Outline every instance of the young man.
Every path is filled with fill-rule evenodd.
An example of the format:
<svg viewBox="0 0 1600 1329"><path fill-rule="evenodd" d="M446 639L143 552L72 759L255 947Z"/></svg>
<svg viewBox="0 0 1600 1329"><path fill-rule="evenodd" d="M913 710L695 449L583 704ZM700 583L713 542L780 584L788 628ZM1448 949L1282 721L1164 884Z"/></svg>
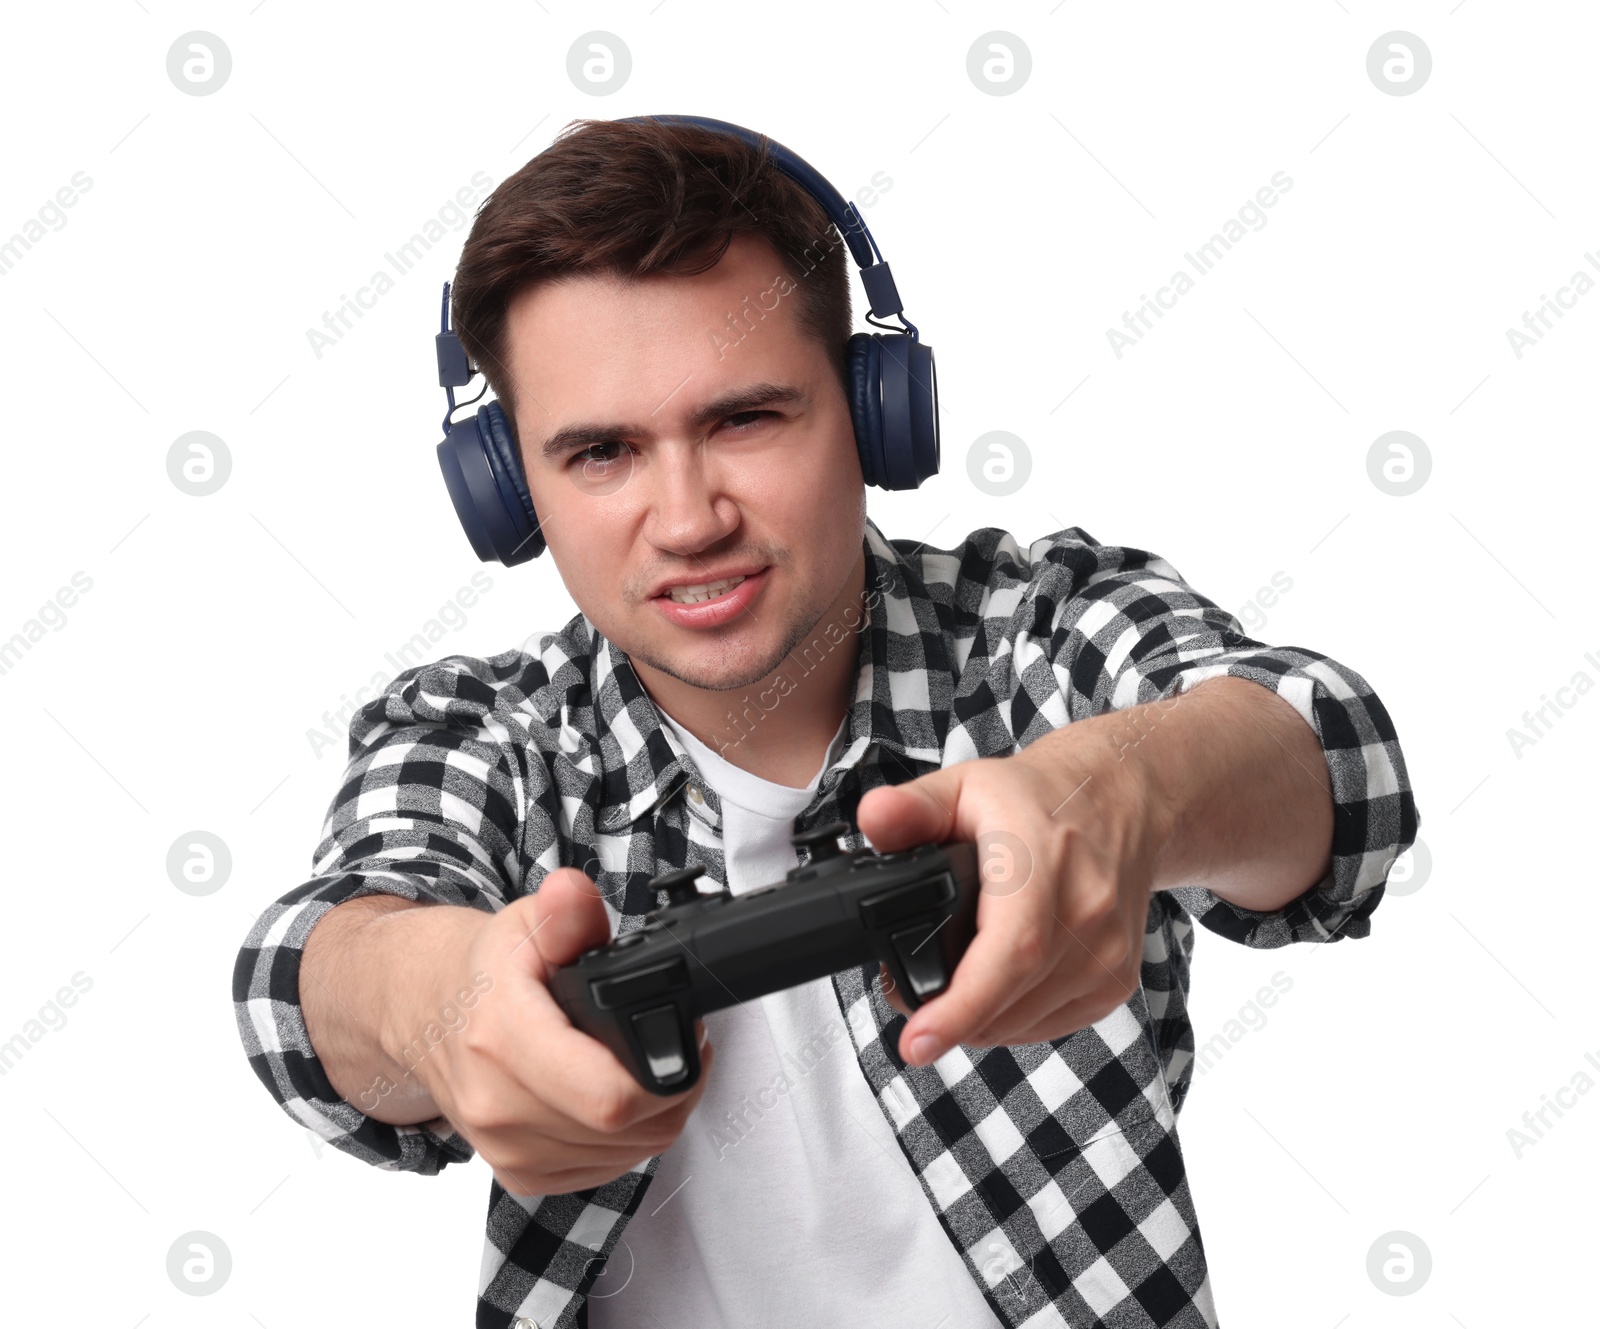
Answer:
<svg viewBox="0 0 1600 1329"><path fill-rule="evenodd" d="M307 881L263 914L240 952L234 999L254 1070L295 1119L366 1162L428 1174L480 1152L495 1172L476 1322L481 1326L1039 1325L1216 1325L1175 1119L1191 1080L1194 1039L1185 1008L1194 919L1252 947L1366 936L1391 863L1413 842L1419 822L1391 719L1360 675L1313 650L1262 646L1159 557L1068 529L1024 547L999 530L977 530L951 550L885 538L868 519L844 365L851 320L844 252L815 201L745 142L689 125L583 121L496 190L475 220L454 284L455 327L512 422L540 532L581 615L528 651L409 668L351 720L350 762ZM844 818L883 851L963 838L981 845L986 872L976 937L945 994L911 1014L872 964L706 1017L699 1083L674 1098L647 1094L604 1046L572 1028L546 989L551 970L645 921L653 875L692 863L735 894L784 878L792 833Z"/></svg>

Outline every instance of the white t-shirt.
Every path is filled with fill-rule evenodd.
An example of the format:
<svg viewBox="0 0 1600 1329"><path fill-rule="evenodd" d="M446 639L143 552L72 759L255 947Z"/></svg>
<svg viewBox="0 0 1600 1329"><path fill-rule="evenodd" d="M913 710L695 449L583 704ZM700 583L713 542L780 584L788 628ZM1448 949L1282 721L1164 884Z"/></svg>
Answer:
<svg viewBox="0 0 1600 1329"><path fill-rule="evenodd" d="M825 978L703 1017L716 1057L704 1094L677 1141L663 1154L652 1182L588 1301L591 1329L748 1329L752 1326L835 1326L864 1322L878 1329L965 1329L998 1323L919 1185L856 1060L830 978ZM733 895L781 880L798 859L790 840L795 819L807 806L843 735L843 724L819 772L805 789L775 784L734 766L662 715L721 801L727 880Z"/></svg>

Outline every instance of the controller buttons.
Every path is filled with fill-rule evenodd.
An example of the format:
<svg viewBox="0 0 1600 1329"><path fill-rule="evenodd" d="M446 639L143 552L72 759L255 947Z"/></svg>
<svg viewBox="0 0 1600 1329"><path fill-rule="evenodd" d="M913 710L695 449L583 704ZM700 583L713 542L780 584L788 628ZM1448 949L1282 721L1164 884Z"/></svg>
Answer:
<svg viewBox="0 0 1600 1329"><path fill-rule="evenodd" d="M612 949L623 950L646 941L645 933L639 929L617 937L612 944Z"/></svg>
<svg viewBox="0 0 1600 1329"><path fill-rule="evenodd" d="M932 938L939 925L930 923L920 923L892 934L890 940L900 960L912 992L920 998L939 992L945 986L946 978L943 956L939 943Z"/></svg>
<svg viewBox="0 0 1600 1329"><path fill-rule="evenodd" d="M616 1009L649 998L663 996L688 987L687 967L682 956L677 955L651 967L629 974L591 980L591 990L596 1007L602 1010Z"/></svg>
<svg viewBox="0 0 1600 1329"><path fill-rule="evenodd" d="M685 1078L689 1072L677 1008L669 1004L633 1015L631 1023L651 1075L659 1085L669 1085Z"/></svg>
<svg viewBox="0 0 1600 1329"><path fill-rule="evenodd" d="M860 903L861 919L867 928L880 929L899 922L913 915L940 909L956 899L956 887L949 873L939 874L890 889L865 898Z"/></svg>

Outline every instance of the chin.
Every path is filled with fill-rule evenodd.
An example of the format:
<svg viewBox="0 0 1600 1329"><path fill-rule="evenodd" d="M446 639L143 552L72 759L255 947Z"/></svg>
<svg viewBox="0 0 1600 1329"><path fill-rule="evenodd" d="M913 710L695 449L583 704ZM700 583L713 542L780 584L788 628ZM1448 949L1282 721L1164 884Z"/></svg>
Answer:
<svg viewBox="0 0 1600 1329"><path fill-rule="evenodd" d="M697 649L678 653L657 649L624 650L629 657L685 684L706 691L731 691L750 686L765 679L781 666L787 653L776 643L763 650L749 647L730 649L711 642Z"/></svg>

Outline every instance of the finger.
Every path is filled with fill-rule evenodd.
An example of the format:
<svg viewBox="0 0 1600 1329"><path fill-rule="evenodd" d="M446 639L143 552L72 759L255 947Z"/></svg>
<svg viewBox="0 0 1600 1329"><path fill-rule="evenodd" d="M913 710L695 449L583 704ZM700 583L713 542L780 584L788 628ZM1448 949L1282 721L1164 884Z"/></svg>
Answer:
<svg viewBox="0 0 1600 1329"><path fill-rule="evenodd" d="M481 1145L480 1137L515 1141L526 1136L572 1153L574 1165L588 1163L597 1151L630 1150L634 1159L662 1151L677 1139L701 1099L715 1057L709 1046L702 1056L702 1073L697 1085L671 1098L654 1096L637 1084L627 1072L617 1065L618 1074L626 1077L626 1085L619 1089L620 1100L632 1107L642 1105L642 1112L612 1128L589 1124L595 1104L565 1100L559 1090L549 1090L550 1098L533 1095L523 1085L505 1084L503 1106L495 1125L462 1132L493 1166L497 1159Z"/></svg>
<svg viewBox="0 0 1600 1329"><path fill-rule="evenodd" d="M636 1153L634 1157L627 1157L541 1174L501 1167L493 1169L494 1178L509 1194L524 1199L550 1195L562 1195L604 1185L623 1175L652 1155Z"/></svg>
<svg viewBox="0 0 1600 1329"><path fill-rule="evenodd" d="M515 1013L515 1023L526 1028L528 1036L506 1041L495 1056L506 1075L533 1099L569 1119L575 1129L593 1132L588 1123L604 1115L615 1122L615 1131L595 1133L588 1138L603 1139L696 1100L703 1091L704 1073L691 1088L671 1096L658 1096L644 1089L607 1045L574 1026L546 987L531 983L526 994L526 1009ZM701 1050L702 1068L708 1065L713 1046L708 1041ZM621 1113L611 1118L619 1103Z"/></svg>
<svg viewBox="0 0 1600 1329"><path fill-rule="evenodd" d="M1071 955L1062 954L1038 982L987 1020L983 1025L960 1040L964 1044L979 1046L1005 1045L1027 1040L1019 1037L1020 1033L1045 1021L1068 1002L1086 995L1083 989L1094 985L1074 981L1082 978L1081 967Z"/></svg>
<svg viewBox="0 0 1600 1329"><path fill-rule="evenodd" d="M901 1056L912 1065L927 1065L973 1034L1042 981L1053 966L1049 949L1053 944L1049 922L1040 923L1035 911L1018 897L987 897L980 899L978 929L944 993L922 1006L910 1018L900 1037ZM1041 928L1045 935L1045 958L1033 967L1020 961L1016 949L1022 928Z"/></svg>
<svg viewBox="0 0 1600 1329"><path fill-rule="evenodd" d="M517 1184L506 1186L518 1194L551 1193L549 1182L562 1175L610 1168L610 1176L616 1176L658 1151L646 1144L635 1142L614 1142L577 1148L543 1138L536 1142L537 1152L522 1152L529 1142L516 1136L480 1134L468 1140L498 1176L513 1178Z"/></svg>
<svg viewBox="0 0 1600 1329"><path fill-rule="evenodd" d="M857 825L876 850L887 852L909 848L924 843L943 843L953 837L956 824L956 809L963 775L957 765L894 787L886 786L869 791L860 801L857 808Z"/></svg>
<svg viewBox="0 0 1600 1329"><path fill-rule="evenodd" d="M908 1018L914 1013L903 999L893 977L886 964L881 963L878 983L879 989L892 1009Z"/></svg>
<svg viewBox="0 0 1600 1329"><path fill-rule="evenodd" d="M1072 999L1047 1014L1031 1027L1009 1034L1005 1041L1007 1046L1053 1041L1090 1027L1113 1014L1126 1000L1118 1002L1115 995L1096 994Z"/></svg>
<svg viewBox="0 0 1600 1329"><path fill-rule="evenodd" d="M695 1085L675 1096L658 1096L644 1089L620 1063L615 1064L627 1083L620 1092L638 1112L613 1130L591 1125L586 1118L593 1109L592 1105L574 1104L567 1100L534 1099L524 1117L531 1131L575 1148L635 1146L641 1141L657 1141L662 1149L676 1139L703 1096L715 1057L715 1049L708 1043L701 1049L701 1073Z"/></svg>
<svg viewBox="0 0 1600 1329"><path fill-rule="evenodd" d="M521 907L526 931L517 944L530 938L544 964L550 968L569 965L585 951L610 941L610 922L603 902L593 882L577 869L563 868L550 872L532 895L513 902L503 913Z"/></svg>

